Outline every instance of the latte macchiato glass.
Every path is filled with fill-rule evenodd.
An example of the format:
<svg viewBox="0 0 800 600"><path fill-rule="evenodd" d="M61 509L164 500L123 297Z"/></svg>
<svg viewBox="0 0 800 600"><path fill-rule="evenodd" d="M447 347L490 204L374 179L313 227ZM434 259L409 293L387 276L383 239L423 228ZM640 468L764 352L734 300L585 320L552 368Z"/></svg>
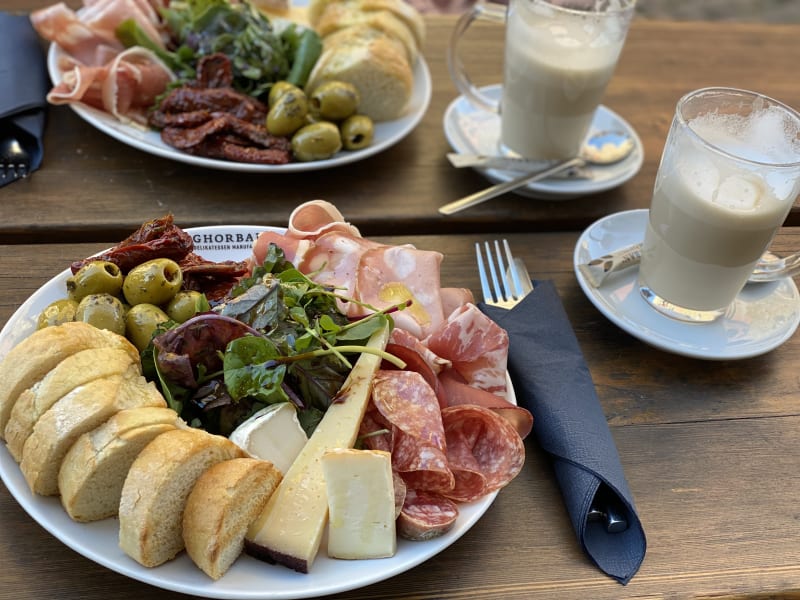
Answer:
<svg viewBox="0 0 800 600"><path fill-rule="evenodd" d="M501 128L499 152L543 160L571 158L577 156L591 126L593 118L615 69L633 13L634 0L509 0L508 7L480 2L458 20L448 50L448 60L451 76L458 89L476 106L500 114ZM459 42L476 18L506 25L502 99L498 102L490 98L472 83L459 55Z"/></svg>
<svg viewBox="0 0 800 600"><path fill-rule="evenodd" d="M744 286L757 261L767 249L800 192L800 113L777 101L757 93L729 88L707 88L692 92L680 99L665 145L656 179L643 246L639 277L640 291L649 304L666 315L683 321L708 322L722 316Z"/></svg>

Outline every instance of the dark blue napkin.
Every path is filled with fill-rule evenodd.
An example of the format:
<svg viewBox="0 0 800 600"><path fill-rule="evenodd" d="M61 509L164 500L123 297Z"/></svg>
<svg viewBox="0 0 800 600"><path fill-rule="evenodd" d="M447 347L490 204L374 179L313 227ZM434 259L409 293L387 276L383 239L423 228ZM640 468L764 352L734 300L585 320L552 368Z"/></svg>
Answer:
<svg viewBox="0 0 800 600"><path fill-rule="evenodd" d="M583 549L600 569L623 584L627 583L639 569L646 553L646 538L633 501L614 442L583 355L555 287L551 281L535 281L533 292L511 310L480 304L479 308L508 332L510 340L508 368L518 403L534 414L534 433L541 447L551 455L555 472L569 516ZM591 518L593 505L603 509L608 502L627 519L628 527L623 532L609 533L604 523Z"/></svg>
<svg viewBox="0 0 800 600"><path fill-rule="evenodd" d="M31 157L28 173L40 168L43 156L43 135L45 126L47 102L46 96L50 88L47 74L44 54L37 34L33 28L27 15L13 15L0 11L0 139L13 135ZM0 182L0 186L15 179L7 178Z"/></svg>

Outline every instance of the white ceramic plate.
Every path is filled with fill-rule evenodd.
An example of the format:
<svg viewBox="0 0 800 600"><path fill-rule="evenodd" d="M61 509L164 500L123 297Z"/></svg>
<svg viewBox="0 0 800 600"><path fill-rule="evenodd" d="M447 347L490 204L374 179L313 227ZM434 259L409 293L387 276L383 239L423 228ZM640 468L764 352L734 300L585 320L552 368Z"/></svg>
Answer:
<svg viewBox="0 0 800 600"><path fill-rule="evenodd" d="M99 130L121 142L150 154L197 166L232 171L256 173L276 173L314 171L335 167L359 161L381 152L402 140L419 124L429 106L432 90L431 76L426 62L421 56L414 67L413 91L404 115L396 120L376 123L374 142L365 149L354 151L341 151L329 159L310 162L298 162L281 165L265 165L235 162L195 156L182 152L164 143L161 139L159 132L132 125L121 123L110 114L84 104L73 103L69 106L84 120ZM60 81L63 75L58 66L58 58L64 54L59 45L51 44L48 53L48 70L54 85Z"/></svg>
<svg viewBox="0 0 800 600"><path fill-rule="evenodd" d="M574 251L575 274L582 289L592 303L610 320L628 333L653 346L676 354L703 359L723 360L748 358L769 352L782 344L792 336L800 323L800 296L793 280L789 277L773 282L747 285L724 315L712 323L702 324L680 322L660 313L647 304L640 294L637 284L638 268L632 267L610 276L600 288L593 287L580 272L578 265L622 247L642 241L648 216L647 208L612 214L594 223L580 236Z"/></svg>
<svg viewBox="0 0 800 600"><path fill-rule="evenodd" d="M611 130L628 132L635 144L634 151L624 160L613 165L590 167L584 168L585 178L553 178L532 183L514 192L532 198L552 200L564 200L604 191L621 185L636 175L643 163L644 153L640 138L631 125L621 117L601 104L596 112L589 134ZM476 107L464 96L459 96L448 107L444 116L444 130L446 138L455 152L466 154L496 155L499 151L500 127L500 115ZM494 183L509 181L520 174L494 169L475 169ZM492 99L499 100L502 93L502 86L498 84L480 88L483 93Z"/></svg>
<svg viewBox="0 0 800 600"><path fill-rule="evenodd" d="M161 588L202 597L245 600L254 599L268 600L313 598L358 588L384 580L406 571L443 551L467 532L489 508L497 493L490 494L475 502L459 505L460 515L453 529L442 537L423 542L398 541L397 552L393 558L366 560L333 560L325 555L326 540L322 542L320 553L308 574L301 574L284 567L268 564L243 554L220 580L213 581L194 565L185 553L158 568L145 568L123 553L118 546L118 520L112 519L86 524L73 522L62 508L57 498L36 496L31 493L18 466L4 445L0 450L0 476L11 493L28 514L49 532L69 547L97 563L124 575ZM196 252L210 260L242 260L250 255L252 243L259 232L268 229L284 229L249 226L224 226L186 229L194 238ZM48 303L65 296L65 282L70 273L67 269L40 288L13 315L0 333L0 356L33 331L37 315Z"/></svg>

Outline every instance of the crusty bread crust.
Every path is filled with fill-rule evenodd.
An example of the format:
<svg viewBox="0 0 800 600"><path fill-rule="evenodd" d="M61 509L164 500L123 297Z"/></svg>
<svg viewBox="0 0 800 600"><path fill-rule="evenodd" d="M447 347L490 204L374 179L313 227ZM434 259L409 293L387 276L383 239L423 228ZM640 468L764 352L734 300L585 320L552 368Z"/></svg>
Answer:
<svg viewBox="0 0 800 600"><path fill-rule="evenodd" d="M139 374L138 368L131 367L125 374L95 380L76 388L59 400L39 418L24 445L20 467L32 492L43 495L58 495L58 474L63 460L69 449L81 435L99 426L120 410L143 406L166 406L166 402L156 388Z"/></svg>
<svg viewBox="0 0 800 600"><path fill-rule="evenodd" d="M132 558L144 566L155 567L173 558L184 548L183 529L183 515L187 499L197 480L207 468L221 461L247 456L242 450L227 438L196 429L177 429L159 435L145 447L133 463L123 485L119 508L119 541L121 549Z"/></svg>
<svg viewBox="0 0 800 600"><path fill-rule="evenodd" d="M121 374L132 366L140 372L140 364L137 356L132 356L130 352L123 348L91 348L68 356L52 369L44 378L21 394L11 411L5 430L5 437L8 449L17 462L21 461L24 444L30 435L37 420L57 401L77 387L93 380Z"/></svg>
<svg viewBox="0 0 800 600"><path fill-rule="evenodd" d="M282 478L280 471L269 461L252 458L238 458L221 462L209 468L197 481L188 498L183 518L183 536L187 552L196 565L213 579L220 579L243 551L245 535L249 526L261 512Z"/></svg>
<svg viewBox="0 0 800 600"><path fill-rule="evenodd" d="M4 439L5 428L14 405L21 394L43 378L65 358L82 350L93 348L125 348L138 362L139 356L138 350L124 337L106 330L102 330L83 322L69 322L63 324L38 330L12 348L0 363L0 439Z"/></svg>
<svg viewBox="0 0 800 600"><path fill-rule="evenodd" d="M59 469L58 484L62 505L70 517L76 521L87 522L103 519L117 514L124 481L133 462L144 447L158 435L186 425L173 409L162 407L139 407L120 411L99 427L82 435L68 451Z"/></svg>

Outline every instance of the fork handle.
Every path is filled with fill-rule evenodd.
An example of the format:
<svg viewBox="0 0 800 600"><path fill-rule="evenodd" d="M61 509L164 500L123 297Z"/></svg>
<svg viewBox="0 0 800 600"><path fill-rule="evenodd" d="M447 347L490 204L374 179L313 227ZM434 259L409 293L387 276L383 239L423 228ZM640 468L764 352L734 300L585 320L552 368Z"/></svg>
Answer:
<svg viewBox="0 0 800 600"><path fill-rule="evenodd" d="M584 166L587 162L579 157L559 163L545 170L532 174L528 173L506 182L500 183L468 196L442 206L438 210L439 214L449 215L484 202L497 196L525 185L548 177L563 170L578 166Z"/></svg>

